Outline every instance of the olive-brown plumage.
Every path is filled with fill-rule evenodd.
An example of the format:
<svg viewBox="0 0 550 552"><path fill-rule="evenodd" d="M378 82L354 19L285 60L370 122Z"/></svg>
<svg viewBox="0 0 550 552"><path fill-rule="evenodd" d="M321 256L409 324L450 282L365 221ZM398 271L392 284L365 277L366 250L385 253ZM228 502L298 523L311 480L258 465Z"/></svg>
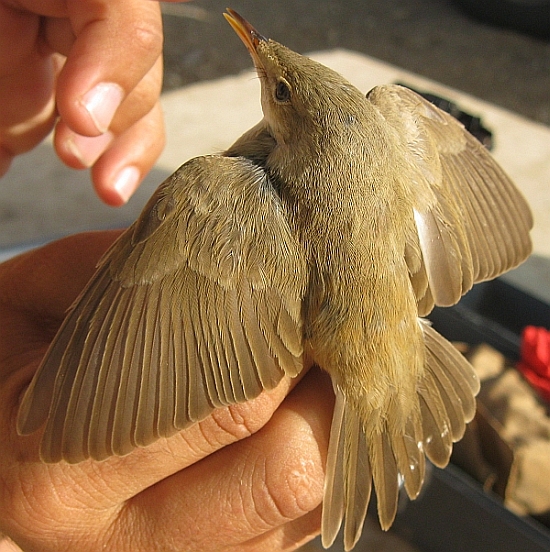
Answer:
<svg viewBox="0 0 550 552"><path fill-rule="evenodd" d="M410 91L396 85L376 87L366 97L337 73L259 35L244 19L230 9L226 17L250 51L262 83L263 119L222 155L192 158L158 188L138 219L106 252L96 273L67 316L23 400L17 425L21 433L31 433L46 424L40 452L44 461L77 461L126 453L201 420L215 408L247 400L276 385L284 375L295 376L312 361L331 374L336 396L328 456L322 527L323 545L331 545L344 521L344 544L349 551L358 540L374 482L382 527L388 528L395 517L400 474L409 497L416 498L424 479L425 456L440 467L448 462L453 441L459 440L475 412L476 376L464 358L422 318L436 305L453 305L477 281L492 278L524 260L530 253L531 214L523 198L487 152L455 120Z"/></svg>

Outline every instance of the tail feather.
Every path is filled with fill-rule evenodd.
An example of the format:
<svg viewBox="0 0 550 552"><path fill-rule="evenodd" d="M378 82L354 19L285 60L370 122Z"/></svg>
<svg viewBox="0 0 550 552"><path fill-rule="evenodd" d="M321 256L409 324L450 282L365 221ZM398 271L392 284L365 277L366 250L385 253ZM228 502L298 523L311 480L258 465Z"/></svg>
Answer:
<svg viewBox="0 0 550 552"><path fill-rule="evenodd" d="M420 409L422 418L423 438L423 447L428 458L438 467L444 467L448 462L452 449L452 442L450 429L448 424L440 425L442 420L434 394L430 393L426 397L422 394L419 394Z"/></svg>
<svg viewBox="0 0 550 552"><path fill-rule="evenodd" d="M452 443L462 438L467 423L474 418L476 407L475 396L479 390L479 380L472 366L454 346L431 327L427 321L420 319L426 350L425 375L419 386L423 424L425 429L424 444L428 457L439 467L443 467L448 463L452 449ZM444 412L443 417L440 411L442 407Z"/></svg>
<svg viewBox="0 0 550 552"><path fill-rule="evenodd" d="M339 386L335 385L336 401L332 424L327 462L322 521L322 544L326 548L332 545L344 520L344 546L346 551L351 550L359 539L366 514L373 484L376 491L380 524L383 529L388 529L393 522L397 509L400 475L408 495L412 500L418 496L424 480L426 455L436 466L443 467L448 463L452 450L452 443L461 437L466 423L472 419L475 411L475 395L480 386L472 367L457 350L425 321L419 320L426 348L425 369L417 384L416 405L405 422L401 423L391 418L399 415L397 411L373 412L364 420L347 400ZM381 418L377 424L368 423L377 417Z"/></svg>
<svg viewBox="0 0 550 552"><path fill-rule="evenodd" d="M342 391L335 386L336 400L331 429L327 461L322 519L322 544L326 549L332 545L337 536L344 518L344 546L346 551L353 548L360 536L371 495L372 479L367 444L359 417L347 404Z"/></svg>
<svg viewBox="0 0 550 552"><path fill-rule="evenodd" d="M433 381L437 387L448 417L453 441L459 440L463 435L466 427L465 414L462 401L459 396L449 378L445 373L443 369L435 370L434 365L440 368L438 359L434 357L428 349L427 354L427 368L431 374Z"/></svg>
<svg viewBox="0 0 550 552"><path fill-rule="evenodd" d="M472 421L476 408L475 397L479 391L480 385L479 380L472 366L454 346L430 326L429 322L420 319L420 323L428 356L427 361L427 368L439 379L441 374L450 381L451 387L458 395L466 422ZM431 362L433 358L438 362Z"/></svg>
<svg viewBox="0 0 550 552"><path fill-rule="evenodd" d="M373 432L368 443L369 449L369 458L371 463L374 486L376 491L378 515L382 529L387 530L392 524L396 514L397 508L399 485L399 477L396 460L388 432Z"/></svg>
<svg viewBox="0 0 550 552"><path fill-rule="evenodd" d="M324 495L322 514L322 543L325 548L332 546L338 534L343 519L345 508L345 462L343 451L347 450L345 443L344 416L345 400L340 390L335 387L336 398L332 422L327 456Z"/></svg>
<svg viewBox="0 0 550 552"><path fill-rule="evenodd" d="M367 444L359 417L348 408L346 415L346 449L349 455L347 459L346 498L344 537L344 545L347 550L351 550L359 539L370 499L372 486L372 477Z"/></svg>
<svg viewBox="0 0 550 552"><path fill-rule="evenodd" d="M403 478L404 487L410 499L415 499L418 495L421 489L425 475L425 457L422 445L422 428L419 420L413 422L411 417L407 423L404 435L393 436L392 445L399 471Z"/></svg>

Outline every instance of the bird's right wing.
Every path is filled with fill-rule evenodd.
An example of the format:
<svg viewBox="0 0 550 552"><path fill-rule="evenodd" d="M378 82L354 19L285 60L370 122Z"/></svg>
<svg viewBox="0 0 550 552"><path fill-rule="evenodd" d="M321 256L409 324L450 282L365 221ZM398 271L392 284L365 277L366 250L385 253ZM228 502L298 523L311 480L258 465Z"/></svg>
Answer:
<svg viewBox="0 0 550 552"><path fill-rule="evenodd" d="M145 446L161 436L167 436L207 416L215 408L250 400L263 390L275 387L284 375L296 376L302 368L302 332L301 307L306 281L305 257L287 222L283 208L264 172L245 159L213 156L191 159L157 189L138 220L117 240L101 260L98 269L69 312L24 397L19 414L18 429L23 434L32 433L46 423L40 454L44 460L78 462L89 457L96 459L125 454L137 446Z"/></svg>

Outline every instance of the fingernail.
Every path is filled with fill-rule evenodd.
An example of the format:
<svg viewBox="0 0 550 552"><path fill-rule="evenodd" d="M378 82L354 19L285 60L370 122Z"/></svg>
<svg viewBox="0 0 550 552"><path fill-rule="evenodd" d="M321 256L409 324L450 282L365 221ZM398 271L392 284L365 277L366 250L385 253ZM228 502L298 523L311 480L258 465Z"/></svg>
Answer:
<svg viewBox="0 0 550 552"><path fill-rule="evenodd" d="M112 83L100 83L85 94L82 98L81 103L89 114L92 121L99 132L103 134L107 131L118 108L123 100L124 94L123 90L118 84Z"/></svg>
<svg viewBox="0 0 550 552"><path fill-rule="evenodd" d="M138 168L134 166L128 166L121 170L115 178L113 187L116 192L124 203L128 201L138 186L141 174Z"/></svg>
<svg viewBox="0 0 550 552"><path fill-rule="evenodd" d="M93 137L89 137L73 134L66 140L66 146L68 150L83 166L88 168L92 166L95 162L107 148L113 138L112 133L107 132L99 136Z"/></svg>

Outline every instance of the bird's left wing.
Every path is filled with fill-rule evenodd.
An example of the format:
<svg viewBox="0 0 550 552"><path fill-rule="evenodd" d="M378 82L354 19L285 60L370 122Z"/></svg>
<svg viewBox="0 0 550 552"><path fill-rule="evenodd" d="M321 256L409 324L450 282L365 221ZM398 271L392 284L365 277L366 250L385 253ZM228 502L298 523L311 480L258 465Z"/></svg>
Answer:
<svg viewBox="0 0 550 552"><path fill-rule="evenodd" d="M263 390L275 387L284 375L295 376L302 369L302 335L301 306L306 280L304 256L291 231L279 199L263 171L241 157L206 156L189 161L159 187L136 222L112 245L100 262L94 276L70 310L23 399L18 420L19 433L31 433L47 422L40 450L43 460L77 462L89 457L98 459L127 453L137 446L145 446L161 436L167 436L207 416L215 408L252 399Z"/></svg>
<svg viewBox="0 0 550 552"><path fill-rule="evenodd" d="M454 304L477 282L493 278L521 263L532 252L529 232L533 223L530 210L524 198L487 150L450 115L439 109L411 90L398 85L377 86L366 96L377 108L388 124L388 130L393 130L397 146L402 153L403 165L400 170L406 188L412 195L411 202L414 206L414 222L408 235L406 257L421 316L430 312L434 305L447 306Z"/></svg>

